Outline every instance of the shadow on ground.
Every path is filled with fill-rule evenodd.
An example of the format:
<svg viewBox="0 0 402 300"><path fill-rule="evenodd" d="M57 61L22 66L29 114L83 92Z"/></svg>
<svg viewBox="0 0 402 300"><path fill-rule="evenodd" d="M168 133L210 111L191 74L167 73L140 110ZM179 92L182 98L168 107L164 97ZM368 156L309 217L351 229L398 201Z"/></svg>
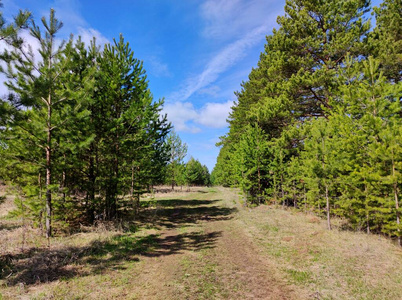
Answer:
<svg viewBox="0 0 402 300"><path fill-rule="evenodd" d="M20 224L10 223L0 223L0 231L5 230L13 230L20 227L22 226Z"/></svg>
<svg viewBox="0 0 402 300"><path fill-rule="evenodd" d="M220 201L219 199L215 200L191 200L171 199L173 200L144 201L143 204L145 207L138 218L138 226L146 225L150 225L157 228L165 227L172 228L179 226L195 224L202 221L212 221L227 220L232 218L232 215L238 210L235 208L230 208L213 205Z"/></svg>
<svg viewBox="0 0 402 300"><path fill-rule="evenodd" d="M221 200L193 200L173 199L163 199L161 200L141 200L141 206L144 207L160 206L165 207L173 206L176 207L197 206L213 204Z"/></svg>
<svg viewBox="0 0 402 300"><path fill-rule="evenodd" d="M59 249L50 249L32 248L15 255L0 255L0 279L5 279L9 286L20 284L29 285L60 280L64 280L75 277L80 277L99 273L110 268L117 269L125 269L123 262L132 261L139 261L141 256L155 257L176 254L186 250L197 251L204 249L213 248L217 238L221 236L221 232L202 233L194 232L162 237L155 235L150 235L143 237L135 237L129 234L123 235L117 235L106 241L96 241L85 247L71 247Z"/></svg>
<svg viewBox="0 0 402 300"><path fill-rule="evenodd" d="M203 249L214 248L216 241L221 235L220 231L206 233L202 232L190 232L161 236L153 234L142 237L135 236L132 232L117 234L105 241L95 241L85 247L66 247L58 249L40 248L33 248L14 254L0 254L0 278L9 286L20 284L28 285L59 280L67 280L74 277L80 277L102 272L108 269L124 269L124 262L131 261L138 261L142 256L155 257L171 255L187 251L199 251ZM201 221L205 222L230 219L236 210L212 205L218 201L181 200L176 199L158 201L156 207L148 207L144 209L138 222L143 225L151 223L156 226L165 226L169 228L173 228L184 225L189 226Z"/></svg>

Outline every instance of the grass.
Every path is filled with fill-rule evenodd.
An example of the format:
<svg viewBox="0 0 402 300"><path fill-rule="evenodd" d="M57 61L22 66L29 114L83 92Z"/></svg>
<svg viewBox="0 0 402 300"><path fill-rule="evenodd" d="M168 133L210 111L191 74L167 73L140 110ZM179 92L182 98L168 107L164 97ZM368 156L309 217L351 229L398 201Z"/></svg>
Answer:
<svg viewBox="0 0 402 300"><path fill-rule="evenodd" d="M312 282L313 278L312 279L312 274L311 272L295 270L293 269L288 269L287 272L295 283L300 284L305 284L311 282Z"/></svg>
<svg viewBox="0 0 402 300"><path fill-rule="evenodd" d="M297 286L306 290L308 294L321 299L402 299L402 266L401 262L402 250L389 240L377 235L369 235L359 232L336 230L328 231L325 227L325 222L302 213L291 210L273 209L264 205L249 212L245 210L243 219L249 228L254 228L250 232L276 264L286 277Z"/></svg>
<svg viewBox="0 0 402 300"><path fill-rule="evenodd" d="M37 299L250 299L270 297L274 299L402 299L402 250L386 238L357 232L337 230L328 231L323 220L291 209L285 210L267 206L261 206L254 208L244 207L235 191L221 188L195 189L189 193L180 192L155 194L153 199L142 199L141 218L118 228L104 222L69 236L60 236L53 239L50 248L46 247L46 240L40 236L38 230L21 226L19 220L10 219L5 215L0 215L0 300L22 298ZM6 197L0 207L10 209L13 203ZM23 234L26 240L22 245Z"/></svg>
<svg viewBox="0 0 402 300"><path fill-rule="evenodd" d="M0 245L0 289L6 300L28 295L33 299L65 298L78 299L97 298L95 297L119 298L124 294L123 290L127 289L132 291L123 298L144 299L142 292L134 292L132 288L136 287L135 274L141 274L144 262L147 258L169 260L164 258L186 252L195 252L214 247L215 240L220 236L220 232L203 232L202 228L193 227L199 222L207 218L211 220L230 217L232 210L215 206L217 200L209 200L209 190L181 193L179 198L158 198L141 201L142 207L141 218L135 222L117 228L107 223L99 223L97 227L89 227L78 233L67 236L53 237L50 248L46 247L46 240L40 236L39 231L28 227L23 227L14 219L13 228L5 215L0 218ZM160 236L166 230L174 231L175 235ZM7 203L7 209L12 206L12 202L4 200L1 208ZM25 236L24 246L22 249L21 238Z"/></svg>
<svg viewBox="0 0 402 300"><path fill-rule="evenodd" d="M228 299L229 292L222 281L220 274L220 267L210 256L212 252L206 248L195 257L184 257L180 262L182 272L180 280L176 281L175 284L176 288L181 289L180 299Z"/></svg>

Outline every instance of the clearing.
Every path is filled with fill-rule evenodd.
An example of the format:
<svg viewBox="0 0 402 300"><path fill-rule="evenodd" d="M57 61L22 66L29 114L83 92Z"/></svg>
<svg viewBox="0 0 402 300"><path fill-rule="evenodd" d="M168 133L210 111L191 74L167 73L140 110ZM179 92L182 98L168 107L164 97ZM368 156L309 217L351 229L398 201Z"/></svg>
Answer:
<svg viewBox="0 0 402 300"><path fill-rule="evenodd" d="M141 218L129 226L122 224L119 231L107 223L101 223L95 228L82 228L81 232L65 237L55 237L50 248L46 247L46 241L37 235L37 230L22 226L20 221L11 219L6 214L12 206L12 199L4 198L0 206L0 299L216 299L402 299L402 250L383 237L339 230L326 231L325 222L316 217L292 210L285 210L263 205L252 209L244 207L236 190L217 188L198 188L188 193L162 193L151 199L144 199Z"/></svg>

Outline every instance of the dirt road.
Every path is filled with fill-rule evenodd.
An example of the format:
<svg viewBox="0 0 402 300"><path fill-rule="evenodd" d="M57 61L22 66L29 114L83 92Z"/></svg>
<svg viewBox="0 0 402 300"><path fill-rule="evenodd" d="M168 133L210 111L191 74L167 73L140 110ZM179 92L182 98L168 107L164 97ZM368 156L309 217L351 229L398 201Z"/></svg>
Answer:
<svg viewBox="0 0 402 300"><path fill-rule="evenodd" d="M131 289L131 296L135 295L140 299L299 299L290 286L280 278L276 268L258 245L252 239L249 231L242 219L242 210L247 209L240 205L238 196L235 192L220 188L215 188L212 192L191 194L181 199L167 200L154 211L148 213L155 217L154 224L157 228L165 227L157 239L153 251L140 258L142 271L137 274L134 281L137 288Z"/></svg>

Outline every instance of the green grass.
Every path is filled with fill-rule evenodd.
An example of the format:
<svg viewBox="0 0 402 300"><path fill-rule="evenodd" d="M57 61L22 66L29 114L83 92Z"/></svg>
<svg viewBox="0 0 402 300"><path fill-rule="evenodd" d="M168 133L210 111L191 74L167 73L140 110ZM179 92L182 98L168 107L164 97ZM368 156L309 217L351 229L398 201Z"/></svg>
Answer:
<svg viewBox="0 0 402 300"><path fill-rule="evenodd" d="M270 225L271 224L266 224L262 226L262 230L267 231L267 233L271 232L275 233L279 231L279 227Z"/></svg>
<svg viewBox="0 0 402 300"><path fill-rule="evenodd" d="M216 263L209 261L203 254L197 261L186 259L182 261L183 271L184 271L183 276L181 281L183 282L185 286L184 289L186 292L185 298L190 297L195 294L198 299L208 299L225 298L224 295L227 295L221 282L217 272L218 265Z"/></svg>
<svg viewBox="0 0 402 300"><path fill-rule="evenodd" d="M99 258L107 258L106 262L110 262L125 259L123 260L129 259L136 255L146 253L152 251L153 247L155 246L158 235L153 234L142 237L140 237L130 234L121 234L110 238L104 242L97 243L93 243L89 249L86 255L87 256L86 260L87 262L98 261Z"/></svg>
<svg viewBox="0 0 402 300"><path fill-rule="evenodd" d="M294 282L298 284L304 284L309 283L313 281L312 274L311 272L306 271L302 271L291 269L286 270L286 271L290 276L290 277L293 281Z"/></svg>

